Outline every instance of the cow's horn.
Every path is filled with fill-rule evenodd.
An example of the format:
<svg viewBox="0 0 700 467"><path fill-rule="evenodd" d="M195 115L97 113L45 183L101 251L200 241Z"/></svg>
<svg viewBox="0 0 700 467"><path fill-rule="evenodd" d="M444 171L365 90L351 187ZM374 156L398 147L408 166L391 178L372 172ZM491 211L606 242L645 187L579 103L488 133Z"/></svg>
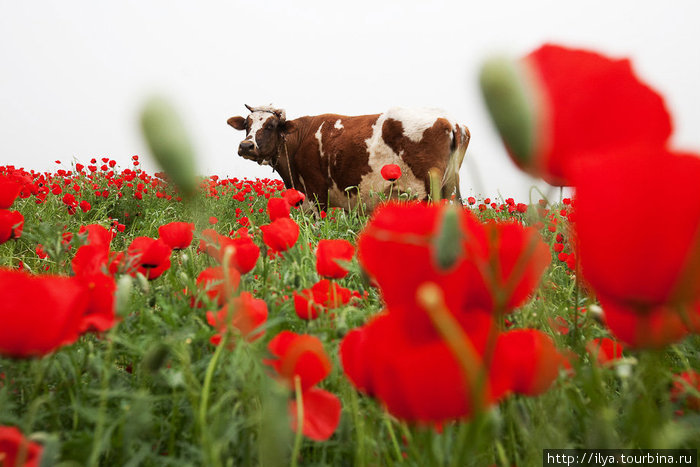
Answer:
<svg viewBox="0 0 700 467"><path fill-rule="evenodd" d="M252 112L254 112L254 108L248 105L249 104L244 104L247 109Z"/></svg>

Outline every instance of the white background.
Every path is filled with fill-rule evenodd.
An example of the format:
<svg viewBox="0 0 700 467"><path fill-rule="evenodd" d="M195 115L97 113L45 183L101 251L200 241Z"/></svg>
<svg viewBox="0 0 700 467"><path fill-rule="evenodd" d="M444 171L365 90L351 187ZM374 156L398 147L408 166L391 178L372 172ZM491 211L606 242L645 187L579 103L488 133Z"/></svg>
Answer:
<svg viewBox="0 0 700 467"><path fill-rule="evenodd" d="M231 1L227 2L143 1L97 1L25 2L0 0L0 163L50 171L95 157L111 157L127 168L131 155L141 154L146 169L153 171L136 121L144 98L154 92L171 97L183 116L197 149L201 174L244 177L271 177L273 171L237 157L236 150L242 135L226 125L227 117L246 114L243 105L273 104L286 109L289 118L330 112L351 115L378 113L396 105L440 107L471 128L472 140L462 172L462 195L513 196L524 202L534 181L520 174L509 161L488 119L476 85L479 66L487 55L502 51L519 57L547 41L595 49L613 56L630 56L638 73L666 96L675 121L674 145L700 152L700 33L698 0L660 2L625 0L574 2L560 0L427 2L407 1Z"/></svg>

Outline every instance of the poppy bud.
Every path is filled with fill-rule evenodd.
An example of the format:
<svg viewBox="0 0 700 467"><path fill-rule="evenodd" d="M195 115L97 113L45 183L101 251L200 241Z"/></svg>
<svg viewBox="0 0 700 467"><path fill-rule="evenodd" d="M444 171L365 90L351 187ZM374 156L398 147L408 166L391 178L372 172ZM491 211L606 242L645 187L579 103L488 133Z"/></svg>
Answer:
<svg viewBox="0 0 700 467"><path fill-rule="evenodd" d="M147 351L142 362L143 367L148 373L153 374L157 372L164 364L169 354L169 347L160 341Z"/></svg>
<svg viewBox="0 0 700 467"><path fill-rule="evenodd" d="M117 289L115 295L115 311L117 315L124 317L128 315L131 292L133 284L132 277L128 275L122 275L117 282Z"/></svg>
<svg viewBox="0 0 700 467"><path fill-rule="evenodd" d="M520 67L513 61L504 57L495 57L488 60L482 67L480 74L480 85L483 97L492 119L509 151L518 165L526 167L530 165L535 145L535 107L531 92L525 79L525 70Z"/></svg>
<svg viewBox="0 0 700 467"><path fill-rule="evenodd" d="M442 218L439 224L437 235L434 239L433 258L438 267L443 270L449 270L456 263L463 252L463 235L460 226L459 209L455 206L447 206L443 211Z"/></svg>
<svg viewBox="0 0 700 467"><path fill-rule="evenodd" d="M193 148L185 130L184 124L170 102L161 97L152 97L145 104L141 113L141 126L144 136L155 159L180 190L187 196L193 195L197 188L196 167Z"/></svg>

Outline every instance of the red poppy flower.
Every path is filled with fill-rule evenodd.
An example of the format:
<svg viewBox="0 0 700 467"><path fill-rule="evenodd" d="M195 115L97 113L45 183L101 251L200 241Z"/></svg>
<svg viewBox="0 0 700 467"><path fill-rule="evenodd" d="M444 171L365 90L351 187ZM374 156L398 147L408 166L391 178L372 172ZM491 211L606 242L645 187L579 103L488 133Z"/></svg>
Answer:
<svg viewBox="0 0 700 467"><path fill-rule="evenodd" d="M700 392L700 374L693 370L692 370L676 375L670 393L670 397L673 402L683 401L683 406L691 410L700 411L700 397L693 395L693 392Z"/></svg>
<svg viewBox="0 0 700 467"><path fill-rule="evenodd" d="M78 276L90 275L104 272L108 263L109 255L109 250L100 244L94 245L86 244L79 247L71 263L73 273Z"/></svg>
<svg viewBox="0 0 700 467"><path fill-rule="evenodd" d="M395 314L389 312L377 316L362 328L350 332L341 343L340 354L344 370L351 382L359 389L379 399L393 415L409 421L436 422L468 417L473 411L472 391L465 377L465 372L446 343L440 339L418 344L402 331L402 327ZM476 325L485 330L484 339L471 341L479 354L483 353L486 342L485 337L491 325L491 316L486 313L474 313L473 318ZM485 395L483 401L487 405L496 401L500 395L484 387ZM504 377L501 373L491 372L487 386L503 388L508 386L493 380L495 376Z"/></svg>
<svg viewBox="0 0 700 467"><path fill-rule="evenodd" d="M455 254L453 263L447 267L439 266L437 259L437 232L444 215L445 206L420 203L388 203L378 207L358 239L358 258L361 264L378 285L388 308L403 317L405 332L418 341L440 338L425 310L418 306L415 294L421 284L433 281L443 289L448 308L454 312L456 318L468 328L466 309L471 306L470 299L478 293L483 296L484 282L477 266L477 261L486 262L488 252L486 235L483 227L470 212L460 210L456 212L457 222L457 241L447 249Z"/></svg>
<svg viewBox="0 0 700 467"><path fill-rule="evenodd" d="M392 164L388 164L383 166L380 172L382 176L385 180L393 182L400 178L402 173L401 169L398 165Z"/></svg>
<svg viewBox="0 0 700 467"><path fill-rule="evenodd" d="M296 314L302 319L316 319L320 313L325 312L329 309L336 308L349 302L353 296L352 291L326 279L318 282L308 289L293 293L295 310Z"/></svg>
<svg viewBox="0 0 700 467"><path fill-rule="evenodd" d="M540 278L551 262L551 255L548 247L534 228L524 226L518 222L490 222L485 225L489 243L490 256L498 259L492 263L497 266L488 269L485 274L488 296L483 297L482 301L484 309L497 309L507 311L522 305L539 283Z"/></svg>
<svg viewBox="0 0 700 467"><path fill-rule="evenodd" d="M341 410L341 404L336 396L326 391L313 387L330 373L331 366L330 359L324 350L321 341L313 336L296 334L290 331L282 331L269 342L268 349L276 358L264 362L274 368L284 383L291 389L295 389L295 379L299 377L303 410L302 433L309 438L320 441L328 439L338 426ZM288 407L292 429L296 431L298 427L297 408L296 398L291 400Z"/></svg>
<svg viewBox="0 0 700 467"><path fill-rule="evenodd" d="M78 203L77 202L74 195L70 193L68 193L63 196L62 200L64 204L65 204L69 207L76 207Z"/></svg>
<svg viewBox="0 0 700 467"><path fill-rule="evenodd" d="M228 282L225 277L224 272L221 266L217 266L204 269L197 277L196 284L201 288L206 291L207 296L212 300L216 300L219 306L224 306L233 293L237 290L240 282L240 273L233 267L229 268L228 275Z"/></svg>
<svg viewBox="0 0 700 467"><path fill-rule="evenodd" d="M668 306L658 306L641 310L637 307L627 307L614 300L609 300L601 296L600 301L604 312L605 322L611 333L620 341L630 348L648 348L659 349L682 339L690 332L700 332L700 301L692 306L675 308Z"/></svg>
<svg viewBox="0 0 700 467"><path fill-rule="evenodd" d="M116 283L113 277L102 273L97 273L88 275L76 276L74 279L80 281L87 290L88 302L83 314L83 318L79 330L81 333L98 331L101 332L111 329L117 321L115 313L115 301Z"/></svg>
<svg viewBox="0 0 700 467"><path fill-rule="evenodd" d="M39 467L43 449L41 445L27 439L16 427L0 426L0 460L3 466L10 467L14 467L18 465L24 467Z"/></svg>
<svg viewBox="0 0 700 467"><path fill-rule="evenodd" d="M267 212L271 222L279 218L286 218L290 217L290 208L291 206L287 200L283 198L269 198L267 205Z"/></svg>
<svg viewBox="0 0 700 467"><path fill-rule="evenodd" d="M90 211L91 209L91 205L88 201L84 200L82 200L79 204L80 209L85 213Z"/></svg>
<svg viewBox="0 0 700 467"><path fill-rule="evenodd" d="M295 207L300 206L305 199L305 194L298 191L294 189L287 189L282 193L282 197L287 201L290 206Z"/></svg>
<svg viewBox="0 0 700 467"><path fill-rule="evenodd" d="M595 338L588 343L586 347L587 351L601 364L605 364L622 358L623 347L621 343L609 338Z"/></svg>
<svg viewBox="0 0 700 467"><path fill-rule="evenodd" d="M4 243L10 239L19 238L22 233L24 222L24 218L22 214L17 211L12 211L4 209L0 209L0 244Z"/></svg>
<svg viewBox="0 0 700 467"><path fill-rule="evenodd" d="M209 224L214 225L218 223L218 218L214 216L210 216L212 217L209 217Z"/></svg>
<svg viewBox="0 0 700 467"><path fill-rule="evenodd" d="M282 331L274 337L268 344L269 351L275 358L264 362L273 367L283 382L292 390L295 386L294 381L296 376L300 377L301 391L305 391L320 382L331 372L331 362L323 347L322 342L316 336L296 334L290 331Z"/></svg>
<svg viewBox="0 0 700 467"><path fill-rule="evenodd" d="M318 318L319 314L325 311L325 307L313 301L313 295L311 289L305 289L298 292L293 292L294 308L298 317L305 320L309 320Z"/></svg>
<svg viewBox="0 0 700 467"><path fill-rule="evenodd" d="M87 234L87 244L97 246L101 246L107 249L109 249L111 241L114 237L114 232L105 228L104 226L97 224L90 224L86 225L82 225L79 229L78 234Z"/></svg>
<svg viewBox="0 0 700 467"><path fill-rule="evenodd" d="M531 329L520 329L502 333L498 337L491 368L491 372L501 376L494 379L507 386L494 389L500 394L504 389L509 389L514 392L532 396L538 395L546 391L557 377L564 360L549 336L539 331Z"/></svg>
<svg viewBox="0 0 700 467"><path fill-rule="evenodd" d="M305 436L316 441L324 441L331 437L339 424L342 407L340 401L337 396L327 391L316 388L310 388L302 393L303 415L302 433ZM295 432L298 427L298 420L297 403L296 399L290 399L288 409L290 417L290 426Z"/></svg>
<svg viewBox="0 0 700 467"><path fill-rule="evenodd" d="M148 237L135 237L127 249L127 253L135 268L132 267L132 276L138 272L145 276L147 279L152 280L157 278L170 268L170 258L171 250L165 242L161 239L155 239Z"/></svg>
<svg viewBox="0 0 700 467"><path fill-rule="evenodd" d="M0 209L9 209L19 194L22 187L20 183L6 176L0 176Z"/></svg>
<svg viewBox="0 0 700 467"><path fill-rule="evenodd" d="M527 56L517 65L493 61L483 69L481 80L486 101L512 158L519 167L536 176L540 176L552 185L571 185L576 162L583 160L601 160L622 156L631 148L661 149L665 146L671 133L671 120L662 97L637 77L628 59L612 59L594 52L566 48L554 45L544 45Z"/></svg>
<svg viewBox="0 0 700 467"><path fill-rule="evenodd" d="M254 269L260 254L260 249L247 234L240 234L247 229L241 229L236 233L236 237L232 238L219 234L211 229L207 229L202 232L202 238L200 241L200 250L205 251L217 261L221 263L227 248L231 248L232 252L231 259L231 266L235 267L242 275Z"/></svg>
<svg viewBox="0 0 700 467"><path fill-rule="evenodd" d="M262 225L261 228L263 235L263 241L268 247L277 252L282 252L287 250L295 244L299 235L299 227L292 219L286 218L279 218L267 225Z"/></svg>
<svg viewBox="0 0 700 467"><path fill-rule="evenodd" d="M427 282L435 283L442 289L447 307L468 333L472 327L469 322L470 310L497 310L502 313L522 304L534 289L550 260L549 250L534 230L515 223L480 224L470 211L458 209L444 205L428 205L420 203L404 204L389 203L377 209L358 239L358 254L360 262L376 281L389 310L402 316L406 332L418 340L440 338L424 309L417 304L416 292L421 285Z"/></svg>
<svg viewBox="0 0 700 467"><path fill-rule="evenodd" d="M216 314L210 311L206 313L208 323L218 331L210 340L215 345L219 344L223 335L230 329L236 329L247 340L251 342L261 337L265 331L254 332L267 321L268 315L268 308L264 300L254 298L249 292L242 292L241 295L229 301L229 304L220 309Z"/></svg>
<svg viewBox="0 0 700 467"><path fill-rule="evenodd" d="M24 272L4 269L0 269L0 296L4 305L0 308L0 320L3 324L0 328L0 353L7 356L23 358L48 354L60 347L74 342L78 339L85 309L89 300L86 288L72 278L48 275L42 276L32 276Z"/></svg>
<svg viewBox="0 0 700 467"><path fill-rule="evenodd" d="M193 223L181 222L172 222L161 226L160 226L158 230L160 238L173 250L181 250L190 246L193 238L193 232L195 227Z"/></svg>
<svg viewBox="0 0 700 467"><path fill-rule="evenodd" d="M327 240L324 239L319 241L316 253L316 269L319 275L325 277L339 279L345 277L349 271L338 263L337 260L348 262L351 261L354 254L354 247L349 241L341 239Z"/></svg>
<svg viewBox="0 0 700 467"><path fill-rule="evenodd" d="M582 168L577 184L574 226L578 242L578 254L584 278L602 298L619 301L621 307L641 309L669 304L691 303L700 299L700 237L696 234L700 229L700 193L700 158L690 154L665 153L662 157L653 158L641 157L632 164L616 159ZM628 203L623 210L609 200L637 199L645 202ZM694 201L685 203L668 203L671 198ZM649 187L654 187L654 196L648 196Z"/></svg>

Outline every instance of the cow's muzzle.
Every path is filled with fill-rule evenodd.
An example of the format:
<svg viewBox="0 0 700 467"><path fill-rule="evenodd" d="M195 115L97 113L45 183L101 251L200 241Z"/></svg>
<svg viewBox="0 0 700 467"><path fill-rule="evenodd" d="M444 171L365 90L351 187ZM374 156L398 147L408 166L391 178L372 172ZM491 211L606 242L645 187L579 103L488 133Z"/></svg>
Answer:
<svg viewBox="0 0 700 467"><path fill-rule="evenodd" d="M238 151L238 155L245 159L250 160L256 162L261 165L267 164L267 162L263 156L259 154L258 150L255 147L253 142L249 140L245 140L240 143Z"/></svg>

